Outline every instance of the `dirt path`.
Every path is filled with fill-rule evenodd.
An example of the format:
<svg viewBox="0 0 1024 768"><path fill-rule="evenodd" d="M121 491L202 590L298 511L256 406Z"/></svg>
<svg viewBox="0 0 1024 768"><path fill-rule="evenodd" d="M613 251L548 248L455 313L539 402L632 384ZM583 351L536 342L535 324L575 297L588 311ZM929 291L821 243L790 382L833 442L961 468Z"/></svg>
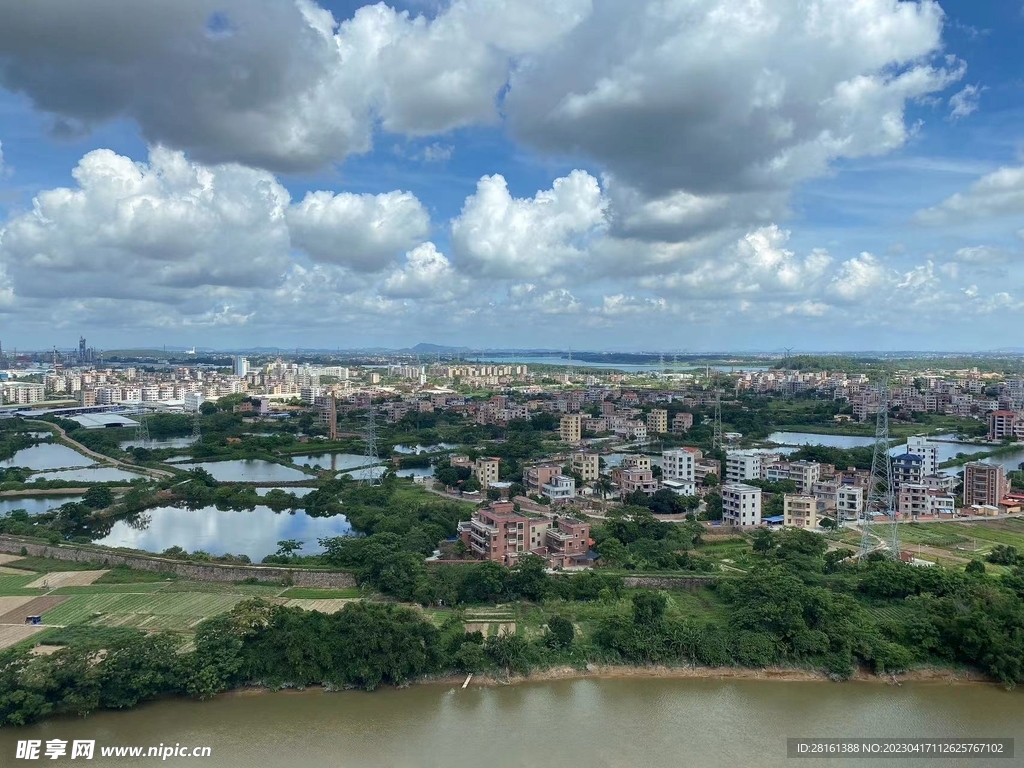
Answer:
<svg viewBox="0 0 1024 768"><path fill-rule="evenodd" d="M79 452L89 457L112 466L136 473L148 474L152 477L161 478L173 477L174 473L169 471L153 469L132 464L93 451L72 438L60 427L49 422L26 419L26 423L36 424L56 432L62 440Z"/></svg>

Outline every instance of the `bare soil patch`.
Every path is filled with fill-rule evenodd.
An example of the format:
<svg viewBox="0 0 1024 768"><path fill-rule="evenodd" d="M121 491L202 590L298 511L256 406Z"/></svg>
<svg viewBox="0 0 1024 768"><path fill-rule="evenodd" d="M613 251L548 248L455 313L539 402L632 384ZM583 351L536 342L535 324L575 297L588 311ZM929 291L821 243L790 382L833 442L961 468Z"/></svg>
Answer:
<svg viewBox="0 0 1024 768"><path fill-rule="evenodd" d="M23 559L21 555L17 555L2 553L0 553L0 564L4 564L9 563Z"/></svg>
<svg viewBox="0 0 1024 768"><path fill-rule="evenodd" d="M41 615L68 599L66 596L46 596L35 598L29 598L27 602L21 603L10 609L0 616L0 624L14 624L23 625L25 617L31 615ZM0 598L4 600L20 600L23 598Z"/></svg>
<svg viewBox="0 0 1024 768"><path fill-rule="evenodd" d="M27 585L28 588L47 588L52 589L71 586L89 586L102 576L109 572L109 570L94 570L92 571L67 571L46 573Z"/></svg>
<svg viewBox="0 0 1024 768"><path fill-rule="evenodd" d="M35 599L31 596L11 596L7 597L0 597L0 615L4 615Z"/></svg>
<svg viewBox="0 0 1024 768"><path fill-rule="evenodd" d="M43 626L26 625L22 624L14 625L15 624L7 625L0 624L0 649L9 647L43 630Z"/></svg>

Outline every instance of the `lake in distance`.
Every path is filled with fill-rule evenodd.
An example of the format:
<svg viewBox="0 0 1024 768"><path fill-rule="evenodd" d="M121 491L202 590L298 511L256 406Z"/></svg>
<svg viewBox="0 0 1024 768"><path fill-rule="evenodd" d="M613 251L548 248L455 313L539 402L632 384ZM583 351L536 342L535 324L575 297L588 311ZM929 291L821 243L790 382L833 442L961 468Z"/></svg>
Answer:
<svg viewBox="0 0 1024 768"><path fill-rule="evenodd" d="M98 746L178 744L211 747L210 758L169 758L162 765L202 764L211 768L414 768L542 768L571 765L593 768L756 768L832 766L995 766L1019 764L1016 759L788 759L786 737L1015 738L1017 750L1024 749L1024 693L981 684L905 683L900 687L874 682L793 682L748 680L621 678L550 681L491 687L430 684L372 692L242 692L223 695L211 701L170 700L123 712L102 712L86 718L67 718L0 732L2 764L13 764L17 739L96 739L97 751L91 766L129 766L153 764L153 758L101 758Z"/></svg>

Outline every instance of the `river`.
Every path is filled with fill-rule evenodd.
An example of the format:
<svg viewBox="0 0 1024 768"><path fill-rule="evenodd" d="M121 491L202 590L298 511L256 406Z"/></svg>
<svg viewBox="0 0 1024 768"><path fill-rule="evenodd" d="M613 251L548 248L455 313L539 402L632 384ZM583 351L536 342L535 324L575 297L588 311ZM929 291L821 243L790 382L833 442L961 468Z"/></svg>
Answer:
<svg viewBox="0 0 1024 768"><path fill-rule="evenodd" d="M547 768L551 766L674 768L685 766L712 768L846 766L1013 765L1015 760L923 759L786 759L786 737L1016 738L1017 750L1024 749L1024 694L981 684L905 683L900 687L873 682L828 683L751 680L623 678L550 681L499 687L470 687L442 684L418 685L402 690L329 693L321 691L228 694L207 702L171 700L124 712L103 712L87 718L62 719L0 733L0 763L13 765L17 739L96 739L97 751L89 766L153 765L153 759L101 757L99 746L208 745L212 755L207 759L168 758L162 765L202 764L208 768L346 767L373 768Z"/></svg>

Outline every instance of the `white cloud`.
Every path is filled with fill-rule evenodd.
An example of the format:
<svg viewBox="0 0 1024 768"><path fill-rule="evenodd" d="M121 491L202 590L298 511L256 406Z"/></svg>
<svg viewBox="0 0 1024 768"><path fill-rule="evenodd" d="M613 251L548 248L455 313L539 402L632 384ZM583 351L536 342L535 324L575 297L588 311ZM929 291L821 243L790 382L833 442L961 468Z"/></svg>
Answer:
<svg viewBox="0 0 1024 768"><path fill-rule="evenodd" d="M290 196L270 174L234 165L207 167L189 162L181 153L154 147L147 163L136 163L107 149L86 153L72 173L77 186L43 191L34 198L32 211L12 217L0 233L0 260L5 262L18 295L26 296L156 297L167 301L182 291L201 286L248 288L273 285L287 266L288 236L285 215Z"/></svg>
<svg viewBox="0 0 1024 768"><path fill-rule="evenodd" d="M319 191L308 193L302 201L289 209L287 217L293 244L317 260L347 266L360 271L378 271L391 263L404 251L413 247L429 235L430 219L426 209L412 193L396 191L375 195Z"/></svg>
<svg viewBox="0 0 1024 768"><path fill-rule="evenodd" d="M475 194L467 198L460 215L451 222L452 238L458 263L471 273L493 277L519 279L546 276L558 279L577 279L587 267L587 244L602 233L607 224L606 213L607 202L596 179L584 171L574 170L568 176L556 179L551 189L537 192L533 198L513 198L502 175L485 176L479 180Z"/></svg>
<svg viewBox="0 0 1024 768"><path fill-rule="evenodd" d="M949 100L949 106L952 108L948 119L957 120L969 116L978 110L980 102L981 92L985 89L977 85L967 85L961 90L954 94Z"/></svg>
<svg viewBox="0 0 1024 768"><path fill-rule="evenodd" d="M407 298L440 301L447 301L465 290L467 285L465 279L459 277L446 257L438 251L431 241L418 246L407 254L405 264L393 271L385 280L381 288L381 293L391 298Z"/></svg>
<svg viewBox="0 0 1024 768"><path fill-rule="evenodd" d="M849 302L864 300L875 295L887 281L887 271L878 258L871 254L865 252L842 263L838 272L832 279L829 288L831 293L842 301Z"/></svg>
<svg viewBox="0 0 1024 768"><path fill-rule="evenodd" d="M1024 211L1024 166L1004 167L982 177L972 184L967 192L954 194L938 205L917 212L915 219L920 223L930 225L944 225L1006 215L1021 215Z"/></svg>
<svg viewBox="0 0 1024 768"><path fill-rule="evenodd" d="M568 289L556 289L544 291L534 284L530 283L513 284L509 289L509 303L508 308L516 312L537 313L544 315L555 315L576 314L584 310L584 306Z"/></svg>

